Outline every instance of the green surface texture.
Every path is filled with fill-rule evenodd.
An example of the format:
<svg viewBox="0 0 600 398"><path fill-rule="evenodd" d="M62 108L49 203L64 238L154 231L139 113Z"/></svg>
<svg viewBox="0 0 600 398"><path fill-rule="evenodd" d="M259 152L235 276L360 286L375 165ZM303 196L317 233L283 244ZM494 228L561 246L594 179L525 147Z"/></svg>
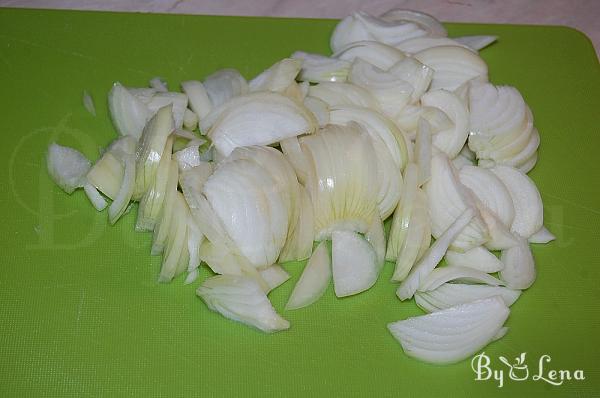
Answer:
<svg viewBox="0 0 600 398"><path fill-rule="evenodd" d="M386 323L421 313L412 301L403 303L395 299L395 286L388 282L393 268L388 263L376 287L356 297L336 299L331 286L323 299L306 309L284 312L283 307L302 266L295 264L285 265L294 278L270 295L276 308L293 324L290 330L270 336L225 319L209 310L193 293L199 282L184 287L181 278L168 285L156 284L160 258L150 256L151 234L133 232L136 207L113 227L108 226L106 212L96 213L81 190L68 196L50 181L45 169L45 151L50 141L77 147L92 159L116 136L107 113L106 94L115 80L130 86L144 86L154 75L164 77L174 89L182 80L201 79L218 68L237 67L248 79L295 50L327 53L334 20L312 20L101 13L0 9L0 181L2 185L0 196L0 396L345 396L457 397L462 396L590 397L600 395L600 164L597 157L600 144L600 69L592 46L584 35L568 28L494 25L448 24L450 35L493 34L501 39L481 54L489 64L492 83L516 85L532 108L542 139L538 164L531 174L541 191L545 206L545 223L559 238L550 245L534 247L539 279L512 308L507 337L485 348L495 368L507 370L498 360L499 354L511 359L526 351L531 373L537 373L537 358L546 353L553 359L546 369L583 369L586 379L553 386L542 381L506 381L501 389L492 381L475 381L469 360L443 367L424 364L407 357L386 329ZM82 90L90 92L96 103L97 118L87 113L82 104ZM201 279L210 274L203 268Z"/></svg>

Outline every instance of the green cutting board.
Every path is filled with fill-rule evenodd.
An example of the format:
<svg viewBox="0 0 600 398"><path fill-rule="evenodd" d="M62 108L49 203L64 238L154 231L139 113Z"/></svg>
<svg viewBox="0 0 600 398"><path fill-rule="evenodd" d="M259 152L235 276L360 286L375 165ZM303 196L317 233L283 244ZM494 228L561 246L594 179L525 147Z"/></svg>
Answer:
<svg viewBox="0 0 600 398"><path fill-rule="evenodd" d="M0 9L0 180L2 187L0 197L0 396L8 396L298 396L450 396L598 396L600 392L600 230L600 168L598 158L600 143L600 68L590 40L577 31L561 27L448 24L450 35L497 34L500 41L482 52L494 83L518 86L531 107L542 138L539 161L531 175L541 191L545 205L545 223L559 238L550 245L534 247L539 279L512 308L507 337L485 348L493 369L509 371L498 359L499 355L512 359L526 351L530 374L529 381L505 380L501 389L495 381L477 381L469 360L450 366L432 366L408 358L386 329L386 323L421 313L412 302L399 302L389 278L392 270L388 263L376 287L356 297L336 299L330 286L323 299L306 309L285 312L282 308L302 267L296 263L286 266L294 278L270 295L276 307L292 324L291 330L268 336L210 312L194 292L199 282L184 287L181 278L168 285L156 283L160 259L149 255L151 234L133 232L135 209L113 227L107 225L107 212L96 213L81 190L69 196L56 187L46 175L44 153L50 141L75 147L93 159L116 136L107 113L106 94L115 80L131 86L144 86L154 75L164 77L174 89L183 80L200 79L218 68L236 67L248 78L296 50L327 53L334 20L280 19L102 13ZM570 380L557 387L532 378L544 353L553 359L545 369L583 370L585 380ZM96 118L82 106L82 90L87 90L96 101ZM201 279L210 274L203 268Z"/></svg>

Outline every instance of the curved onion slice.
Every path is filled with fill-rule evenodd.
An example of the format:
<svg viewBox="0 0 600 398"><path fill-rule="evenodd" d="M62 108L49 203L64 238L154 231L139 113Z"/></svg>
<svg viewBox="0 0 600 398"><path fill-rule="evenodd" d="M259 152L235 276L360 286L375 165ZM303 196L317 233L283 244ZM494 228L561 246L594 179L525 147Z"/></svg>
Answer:
<svg viewBox="0 0 600 398"><path fill-rule="evenodd" d="M474 214L473 210L469 208L462 213L431 246L424 255L416 266L413 268L408 276L402 283L397 290L396 294L402 300L411 298L417 290L421 283L427 276L437 265L441 260L451 244L466 226L470 223L473 218Z"/></svg>
<svg viewBox="0 0 600 398"><path fill-rule="evenodd" d="M218 107L232 98L248 93L248 84L243 76L236 69L222 69L210 75L204 80L203 85L210 100L213 106L214 107Z"/></svg>
<svg viewBox="0 0 600 398"><path fill-rule="evenodd" d="M318 245L304 269L289 298L285 308L289 310L297 309L305 307L317 301L325 292L331 280L332 276L329 253L326 240Z"/></svg>
<svg viewBox="0 0 600 398"><path fill-rule="evenodd" d="M431 173L432 146L431 129L429 122L425 119L420 119L419 122L415 145L415 160L418 166L419 181L418 185L421 186L430 179Z"/></svg>
<svg viewBox="0 0 600 398"><path fill-rule="evenodd" d="M489 170L480 167L472 166L465 166L459 170L459 178L461 183L473 192L473 193L492 213L496 215L503 224L507 226L511 225L515 215L515 211L512 199L508 190L501 180L493 173Z"/></svg>
<svg viewBox="0 0 600 398"><path fill-rule="evenodd" d="M532 235L528 238L529 243L544 244L548 243L556 239L556 236L549 231L545 226L542 226L537 232Z"/></svg>
<svg viewBox="0 0 600 398"><path fill-rule="evenodd" d="M321 100L331 107L333 106L346 105L354 105L375 110L380 110L379 104L373 95L367 90L361 87L348 83L326 83L328 82L315 85L309 87L309 97L317 98Z"/></svg>
<svg viewBox="0 0 600 398"><path fill-rule="evenodd" d="M419 37L404 41L394 46L404 52L408 54L415 54L419 52L430 48L442 46L457 46L471 49L465 45L460 43L453 39L445 37L432 37L426 36L424 37Z"/></svg>
<svg viewBox="0 0 600 398"><path fill-rule="evenodd" d="M405 353L410 356L423 361L438 364L454 363L469 357L491 342L501 329L510 312L508 308L500 297L493 297L459 305L426 315L414 317L388 324L388 328L392 334L401 344Z"/></svg>
<svg viewBox="0 0 600 398"><path fill-rule="evenodd" d="M133 198L139 200L154 181L161 157L168 137L174 127L174 123L171 109L173 105L167 105L159 110L152 118L144 128L136 153L137 157L136 164L136 174L135 188Z"/></svg>
<svg viewBox="0 0 600 398"><path fill-rule="evenodd" d="M264 269L259 271L260 276L264 279L269 288L269 291L271 291L278 287L288 280L289 280L290 276L288 272L283 269L280 265L274 264Z"/></svg>
<svg viewBox="0 0 600 398"><path fill-rule="evenodd" d="M314 221L312 204L307 191L303 186L298 185L299 195L297 203L298 209L297 220L294 224L294 228L288 231L286 242L280 253L279 262L294 261L300 261L309 258L311 255L314 238Z"/></svg>
<svg viewBox="0 0 600 398"><path fill-rule="evenodd" d="M175 92L165 92L167 93L157 92L146 105L153 115L160 109L166 106L170 105L172 106L171 110L173 115L174 127L180 129L183 125L185 112L187 109L188 99L186 94Z"/></svg>
<svg viewBox="0 0 600 398"><path fill-rule="evenodd" d="M76 189L85 185L85 177L88 173L92 163L80 152L72 148L53 143L49 146L46 160L49 174L55 183L66 192L70 194Z"/></svg>
<svg viewBox="0 0 600 398"><path fill-rule="evenodd" d="M113 202L109 208L109 222L113 224L125 213L133 194L135 183L135 160L133 155L127 155L124 160L124 173L121 186Z"/></svg>
<svg viewBox="0 0 600 398"><path fill-rule="evenodd" d="M437 289L440 286L451 281L486 284L492 286L498 286L503 284L503 282L485 272L477 270L472 268L459 266L447 266L432 270L429 274L421 283L418 289L420 291L429 291Z"/></svg>
<svg viewBox="0 0 600 398"><path fill-rule="evenodd" d="M250 91L266 91L279 92L281 93L294 82L296 77L300 71L303 62L302 59L286 58L280 61L279 61L267 69L250 81L249 85Z"/></svg>
<svg viewBox="0 0 600 398"><path fill-rule="evenodd" d="M396 262L396 266L392 277L392 281L403 281L410 272L416 261L420 260L429 248L431 241L431 233L430 220L426 206L426 197L423 191L417 188L416 195L416 202L413 208L405 238L400 248Z"/></svg>
<svg viewBox="0 0 600 398"><path fill-rule="evenodd" d="M310 172L305 184L313 203L316 240L327 239L334 229L348 229L365 233L377 211L377 176L375 152L368 134L358 125L354 123L346 126L329 125L316 135L301 137L301 147L308 160Z"/></svg>
<svg viewBox="0 0 600 398"><path fill-rule="evenodd" d="M212 109L213 105L203 84L199 81L185 81L181 83L181 87L184 92L188 97L189 104L191 109L197 114L199 119L203 119Z"/></svg>
<svg viewBox="0 0 600 398"><path fill-rule="evenodd" d="M388 70L383 70L357 57L352 64L348 77L348 79L351 83L369 90L377 100L385 114L392 117L399 113L411 100L413 89L411 85L399 76L399 73L393 73L392 69Z"/></svg>
<svg viewBox="0 0 600 398"><path fill-rule="evenodd" d="M113 86L108 95L108 101L109 109L113 123L118 133L124 136L129 135L137 139L141 136L144 127L152 115L146 104L137 98L126 88L117 82Z"/></svg>
<svg viewBox="0 0 600 398"><path fill-rule="evenodd" d="M88 198L94 207L97 211L101 211L107 207L108 203L102 195L95 186L89 183L86 183L83 188Z"/></svg>
<svg viewBox="0 0 600 398"><path fill-rule="evenodd" d="M527 239L536 232L543 226L543 203L539 192L534 182L524 173L514 168L506 166L496 166L492 171L506 186L514 204L515 214L511 227L511 231Z"/></svg>
<svg viewBox="0 0 600 398"><path fill-rule="evenodd" d="M275 263L285 242L288 226L288 217L285 197L277 188L277 183L270 173L254 161L243 159L236 159L220 165L205 183L202 190L226 231L240 251L255 267L263 267Z"/></svg>
<svg viewBox="0 0 600 398"><path fill-rule="evenodd" d="M310 96L306 96L303 101L304 105L308 110L312 112L317 121L319 126L322 127L330 123L329 109L329 105L325 102L319 98Z"/></svg>
<svg viewBox="0 0 600 398"><path fill-rule="evenodd" d="M443 37L447 36L447 32L443 25L434 17L426 13L407 9L397 8L389 10L380 16L380 19L389 22L411 22L417 24L427 32L427 36L438 37Z"/></svg>
<svg viewBox="0 0 600 398"><path fill-rule="evenodd" d="M377 264L380 268L384 266L385 261L386 247L386 241L384 227L383 222L380 217L376 216L368 228L367 232L365 234L365 238L367 242L369 242L375 251L377 260Z"/></svg>
<svg viewBox="0 0 600 398"><path fill-rule="evenodd" d="M446 263L450 266L458 266L467 267L488 273L498 272L504 268L504 264L492 253L484 247L479 246L463 253L450 250L446 253L445 257Z"/></svg>
<svg viewBox="0 0 600 398"><path fill-rule="evenodd" d="M300 104L289 98L277 93L260 92L238 97L227 104L225 109L221 114L208 133L218 152L223 156L227 156L237 147L255 145L269 145L290 137L305 134L310 134L314 132L317 122L312 114Z"/></svg>
<svg viewBox="0 0 600 398"><path fill-rule="evenodd" d="M428 88L431 82L433 74L432 69L411 57L407 57L392 66L389 71L394 75L404 80L410 84L413 89L411 97L411 103L414 103L418 101Z"/></svg>
<svg viewBox="0 0 600 398"><path fill-rule="evenodd" d="M471 49L478 51L488 46L496 41L498 37L497 36L476 35L472 36L463 36L454 38L455 41L461 44L466 46Z"/></svg>
<svg viewBox="0 0 600 398"><path fill-rule="evenodd" d="M499 286L479 285L469 284L445 283L434 290L425 292L418 291L415 295L416 302L419 307L428 312L433 312L482 299L489 298L495 296L501 297L507 307L510 307L519 297L522 291Z"/></svg>
<svg viewBox="0 0 600 398"><path fill-rule="evenodd" d="M383 70L387 70L406 57L400 50L377 41L360 41L351 43L335 52L332 57L350 62L352 62L356 59L359 58Z"/></svg>
<svg viewBox="0 0 600 398"><path fill-rule="evenodd" d="M451 127L438 133L433 135L433 145L437 148L445 153L451 158L456 157L460 152L468 138L469 114L466 105L454 94L445 90L435 90L425 93L421 98L421 104L425 106L438 108L446 114L452 123Z"/></svg>
<svg viewBox="0 0 600 398"><path fill-rule="evenodd" d="M334 231L331 235L332 245L332 271L335 293L337 297L343 297L353 295L369 289L377 280L380 268L377 263L377 255L371 244L358 234L351 231Z"/></svg>
<svg viewBox="0 0 600 398"><path fill-rule="evenodd" d="M452 129L454 125L453 121L439 108L419 105L412 105L408 104L394 119L396 124L406 135L410 140L415 140L416 136L416 131L418 126L418 122L420 118L427 120L432 129L432 134L443 131Z"/></svg>
<svg viewBox="0 0 600 398"><path fill-rule="evenodd" d="M187 220L189 216L189 209L183 196L180 191L175 191L174 199L171 203L172 209L170 215L171 219L169 227L167 242L163 256L163 260L158 280L160 282L170 282L174 277L179 275L185 271L189 264L189 254L187 246L188 238L188 225Z"/></svg>
<svg viewBox="0 0 600 398"><path fill-rule="evenodd" d="M526 240L522 240L519 244L506 250L502 251L500 259L505 265L503 269L499 274L500 278L506 282L506 286L515 289L526 289L532 285L535 280L536 276L535 264L532 252Z"/></svg>
<svg viewBox="0 0 600 398"><path fill-rule="evenodd" d="M301 81L307 81L312 83L327 82L345 82L350 68L350 62L317 54L306 53L301 51L297 51L292 54L292 58L302 60L302 68L299 74L298 79Z"/></svg>
<svg viewBox="0 0 600 398"><path fill-rule="evenodd" d="M478 55L462 47L454 46L441 46L430 48L417 53L413 56L421 62L434 70L433 78L431 84L430 90L445 89L450 91L454 90L466 82L474 79L480 81L486 82L488 70L487 65Z"/></svg>
<svg viewBox="0 0 600 398"><path fill-rule="evenodd" d="M163 252L168 240L168 236L171 229L172 217L177 190L178 176L178 170L177 163L172 159L169 164L166 182L164 199L158 222L154 228L153 239L151 251L151 255L157 255Z"/></svg>
<svg viewBox="0 0 600 398"><path fill-rule="evenodd" d="M136 222L136 230L141 231L152 231L160 215L164 201L171 162L173 140L172 135L167 141L159 162L155 179L148 189L141 198L138 209L138 214Z"/></svg>
<svg viewBox="0 0 600 398"><path fill-rule="evenodd" d="M300 183L304 183L306 180L310 165L304 152L302 151L298 137L293 136L282 140L281 139L280 144L282 151L294 169L295 172Z"/></svg>
<svg viewBox="0 0 600 398"><path fill-rule="evenodd" d="M241 276L219 275L205 280L196 292L203 300L211 310L218 312L230 319L255 327L264 332L271 333L289 328L289 322L278 315L259 284L253 279Z"/></svg>
<svg viewBox="0 0 600 398"><path fill-rule="evenodd" d="M391 261L396 261L407 235L413 213L413 207L417 201L418 178L418 167L413 163L409 163L406 167L404 177L404 183L398 205L394 212L390 229L386 254L386 260Z"/></svg>
<svg viewBox="0 0 600 398"><path fill-rule="evenodd" d="M432 224L432 233L434 237L439 237L465 209L475 207L474 199L470 193L460 182L456 171L445 154L439 153L432 158L431 180L424 187L427 194ZM468 227L461 233L456 241L452 243L454 249L468 250L484 243L488 240L488 231L482 219L477 215Z"/></svg>

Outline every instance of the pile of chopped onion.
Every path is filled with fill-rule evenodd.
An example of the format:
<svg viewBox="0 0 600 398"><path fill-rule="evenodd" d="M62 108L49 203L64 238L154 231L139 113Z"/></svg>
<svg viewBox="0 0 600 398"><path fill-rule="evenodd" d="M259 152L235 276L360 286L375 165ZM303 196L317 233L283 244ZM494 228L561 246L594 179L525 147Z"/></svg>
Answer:
<svg viewBox="0 0 600 398"><path fill-rule="evenodd" d="M202 263L215 274L201 282L196 292L211 310L268 333L291 327L271 304L267 295L291 277L281 264L308 259L284 309L293 310L311 305L321 297L332 282L336 297L352 296L373 287L386 261L396 264L392 279L400 300L414 299L427 314L387 325L408 356L432 363L449 363L465 359L508 332L503 325L519 295L533 284L537 272L529 243L546 243L556 238L543 226L543 204L535 183L525 174L535 166L540 138L530 109L516 88L489 83L487 66L477 52L496 40L490 36L448 38L445 28L430 15L397 9L376 17L360 12L341 20L331 36L332 56L299 51L279 61L249 81L234 69L219 70L202 80L181 82L181 91L170 91L166 82L154 77L148 87L132 88L116 82L108 94L109 111L118 136L93 164L76 150L53 143L48 150L47 163L50 176L68 194L82 187L98 212L108 207L108 219L112 225L127 213L132 202L138 202L136 230L153 232L151 255L163 255L158 281L167 283L183 274L185 284L196 281ZM86 93L84 104L92 112L91 97ZM391 225L387 237L383 229L386 220Z"/></svg>

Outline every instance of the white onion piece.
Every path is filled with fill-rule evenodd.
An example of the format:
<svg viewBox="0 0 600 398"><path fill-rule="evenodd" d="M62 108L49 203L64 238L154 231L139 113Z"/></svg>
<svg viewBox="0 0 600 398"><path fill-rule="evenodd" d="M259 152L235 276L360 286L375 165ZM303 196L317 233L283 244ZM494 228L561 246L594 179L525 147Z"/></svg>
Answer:
<svg viewBox="0 0 600 398"><path fill-rule="evenodd" d="M263 267L275 263L286 238L288 226L288 215L286 202L282 192L278 192L276 180L262 167L253 161L242 159L237 159L222 164L218 167L205 183L202 190L228 234L244 256L256 267Z"/></svg>
<svg viewBox="0 0 600 398"><path fill-rule="evenodd" d="M48 149L46 160L48 172L53 181L62 189L70 195L76 189L84 186L86 182L86 175L90 171L91 163L82 153L72 148L52 143Z"/></svg>
<svg viewBox="0 0 600 398"><path fill-rule="evenodd" d="M351 231L335 231L331 234L332 246L332 272L336 297L343 297L353 295L369 289L376 282L380 268L377 263L377 255L371 244L358 234Z"/></svg>
<svg viewBox="0 0 600 398"><path fill-rule="evenodd" d="M395 47L404 52L408 54L415 54L421 51L435 47L444 46L457 46L466 48L470 50L472 49L463 44L458 42L453 39L445 37L433 37L425 36L415 38L401 42L395 45Z"/></svg>
<svg viewBox="0 0 600 398"><path fill-rule="evenodd" d="M108 103L112 121L118 133L124 136L129 135L137 139L141 136L144 127L152 115L152 113L145 104L129 92L129 90L117 82L113 86L108 95Z"/></svg>
<svg viewBox="0 0 600 398"><path fill-rule="evenodd" d="M484 82L488 79L487 75L488 71L487 64L476 54L471 51L461 47L455 46L441 46L430 48L417 53L413 56L421 62L434 70L433 78L431 83L430 90L443 89L451 91L457 88L462 84L473 79Z"/></svg>
<svg viewBox="0 0 600 398"><path fill-rule="evenodd" d="M163 93L159 92L154 95L150 101L146 105L153 115L160 109L168 105L172 105L172 110L174 124L175 128L182 128L184 119L185 110L187 109L188 101L187 95L182 93L172 92Z"/></svg>
<svg viewBox="0 0 600 398"><path fill-rule="evenodd" d="M525 239L517 245L509 249L502 251L500 259L504 264L503 270L499 272L500 279L506 282L506 286L510 288L523 290L529 288L534 282L536 277L535 262L530 247Z"/></svg>
<svg viewBox="0 0 600 398"><path fill-rule="evenodd" d="M122 182L124 170L122 162L110 151L106 151L103 155L91 168L86 177L87 181L89 182L105 195L113 200L116 197Z"/></svg>
<svg viewBox="0 0 600 398"><path fill-rule="evenodd" d="M393 73L392 69L388 70L383 70L357 57L353 62L348 77L348 81L356 85L364 88L370 91L377 100L381 107L383 113L390 117L392 117L399 113L411 100L413 88L410 84L399 76L399 73Z"/></svg>
<svg viewBox="0 0 600 398"><path fill-rule="evenodd" d="M210 75L204 80L203 85L210 100L213 106L214 107L218 107L232 98L248 93L249 89L248 84L243 76L236 69L222 69Z"/></svg>
<svg viewBox="0 0 600 398"><path fill-rule="evenodd" d="M252 278L237 276L220 275L206 279L196 292L203 300L211 310L218 312L230 319L255 327L264 332L271 333L289 328L289 322L277 314L260 285Z"/></svg>
<svg viewBox="0 0 600 398"><path fill-rule="evenodd" d="M396 261L407 235L413 213L413 207L417 201L418 178L418 167L412 162L405 167L404 181L400 199L397 207L394 212L388 240L386 255L386 260L391 261ZM420 244L420 238L414 238L419 240L418 244Z"/></svg>
<svg viewBox="0 0 600 398"><path fill-rule="evenodd" d="M439 153L432 158L431 179L424 187L428 200L432 226L432 233L434 237L440 236L454 221L459 215L469 208L475 209L475 200L470 192L460 182L456 171L445 154ZM488 231L482 219L477 215L468 227L463 230L456 241L452 243L453 249L467 250L485 243L488 239Z"/></svg>
<svg viewBox="0 0 600 398"><path fill-rule="evenodd" d="M383 70L387 70L406 57L400 50L382 43L375 41L360 41L351 43L347 46L342 48L334 53L332 57L351 62L358 58L362 59L367 62Z"/></svg>
<svg viewBox="0 0 600 398"><path fill-rule="evenodd" d="M542 226L537 232L532 235L528 238L529 243L544 244L548 243L556 239L556 236L549 231L545 226Z"/></svg>
<svg viewBox="0 0 600 398"><path fill-rule="evenodd" d="M403 281L408 275L415 263L423 257L429 248L431 241L431 233L430 220L427 209L426 198L424 192L417 188L416 195L416 202L413 208L405 238L400 248L396 263L395 269L392 277L392 281Z"/></svg>
<svg viewBox="0 0 600 398"><path fill-rule="evenodd" d="M278 287L288 280L290 277L289 273L278 264L274 264L266 268L258 271L267 284L270 290L271 291Z"/></svg>
<svg viewBox="0 0 600 398"><path fill-rule="evenodd" d="M369 136L359 125L353 123L346 126L329 125L318 134L310 136L305 136L300 139L302 150L308 159L310 172L305 183L313 204L316 240L327 239L333 230L343 228L365 233L377 209L377 196L378 192L377 181L376 156Z"/></svg>
<svg viewBox="0 0 600 398"><path fill-rule="evenodd" d="M396 294L402 301L412 297L422 282L427 276L437 265L441 260L452 243L465 227L470 223L473 218L474 214L473 210L469 208L462 213L431 246L416 266L412 268L411 272L398 288Z"/></svg>
<svg viewBox="0 0 600 398"><path fill-rule="evenodd" d="M188 97L189 105L192 110L197 114L201 121L212 109L213 105L205 89L203 84L199 81L185 81L181 83L181 87L183 91Z"/></svg>
<svg viewBox="0 0 600 398"><path fill-rule="evenodd" d="M138 209L138 213L135 227L137 231L152 231L158 221L164 202L167 186L171 163L173 141L173 137L169 137L167 141L159 162L154 180L147 191L143 195L140 200Z"/></svg>
<svg viewBox="0 0 600 398"><path fill-rule="evenodd" d="M82 96L82 100L85 108L91 115L96 116L96 110L93 99L90 94L87 90L84 90Z"/></svg>
<svg viewBox="0 0 600 398"><path fill-rule="evenodd" d="M343 105L354 105L375 110L380 110L379 104L372 94L367 90L361 87L348 83L321 83L309 87L309 96L320 99L321 100L331 107L332 106Z"/></svg>
<svg viewBox="0 0 600 398"><path fill-rule="evenodd" d="M375 251L377 260L377 264L380 268L384 266L385 261L386 249L386 240L383 222L380 217L376 216L372 222L369 226L365 234L365 238L367 242L369 242Z"/></svg>
<svg viewBox="0 0 600 398"><path fill-rule="evenodd" d="M188 275L199 268L201 260L199 256L199 249L205 238L198 227L194 218L189 213L187 218L188 230L188 234L187 247L189 255L189 260L187 268L188 276L191 280L191 277ZM186 278L185 284L192 283ZM188 206L188 212L190 211ZM195 276L193 280L191 281L195 280Z"/></svg>
<svg viewBox="0 0 600 398"><path fill-rule="evenodd" d="M181 173L182 172L188 170L199 165L203 162L200 156L200 151L199 146L203 145L202 141L197 141L197 142L182 149L172 154L177 162Z"/></svg>
<svg viewBox="0 0 600 398"><path fill-rule="evenodd" d="M187 247L187 229L188 225L187 220L189 213L188 207L183 196L179 191L175 191L174 200L171 202L172 210L170 215L171 219L167 242L163 256L163 260L159 276L158 281L163 283L169 282L176 276L184 272L189 263L189 255Z"/></svg>
<svg viewBox="0 0 600 398"><path fill-rule="evenodd" d="M124 160L124 173L121 186L113 202L109 208L109 223L114 224L125 212L133 195L135 184L135 160L132 155L128 155Z"/></svg>
<svg viewBox="0 0 600 398"><path fill-rule="evenodd" d="M427 120L421 118L419 121L415 145L415 160L418 166L418 185L421 186L430 179L431 175L432 144L431 127Z"/></svg>
<svg viewBox="0 0 600 398"><path fill-rule="evenodd" d="M445 283L434 290L425 292L418 291L415 295L416 302L418 306L428 312L433 312L482 299L489 298L495 296L501 297L507 307L511 306L520 297L521 291L499 286L479 285L469 284Z"/></svg>
<svg viewBox="0 0 600 398"><path fill-rule="evenodd" d="M524 173L514 168L506 166L497 166L491 170L506 186L513 201L515 212L515 216L511 226L512 231L524 238L528 238L540 229L543 225L543 203L539 192L534 182Z"/></svg>
<svg viewBox="0 0 600 398"><path fill-rule="evenodd" d="M498 216L502 223L508 226L512 224L515 214L513 201L508 190L501 180L493 173L489 170L474 166L465 166L459 172L459 178L461 183L472 191L475 196L493 213Z"/></svg>
<svg viewBox="0 0 600 398"><path fill-rule="evenodd" d="M94 207L97 211L101 211L107 207L108 203L101 193L97 190L95 186L89 183L86 183L83 188L88 198Z"/></svg>
<svg viewBox="0 0 600 398"><path fill-rule="evenodd" d="M485 244L486 247L491 250L503 250L512 247L517 244L518 238L513 234L508 226L503 223L495 213L490 210L477 199L477 208L479 209L481 217L487 228L489 237Z"/></svg>
<svg viewBox="0 0 600 398"><path fill-rule="evenodd" d="M305 134L311 134L314 130L317 122L312 114L300 104L291 99L280 94L274 93L259 92L240 97L228 103L227 107L220 116L208 133L215 147L222 156L227 156L237 147L255 145L269 145L290 137Z"/></svg>
<svg viewBox="0 0 600 398"><path fill-rule="evenodd" d="M157 255L163 252L167 243L173 219L172 215L174 211L174 204L176 200L178 177L178 170L177 163L173 160L171 160L168 169L168 174L166 180L164 199L162 204L162 208L159 214L159 219L153 230L153 239L151 251L151 255Z"/></svg>
<svg viewBox="0 0 600 398"><path fill-rule="evenodd" d="M213 272L223 275L243 275L244 273L242 264L245 260L241 257L231 252L226 246L219 243L218 242L214 244L208 240L204 240L199 247L199 258L208 265Z"/></svg>
<svg viewBox="0 0 600 398"><path fill-rule="evenodd" d="M364 12L359 11L359 12L354 13L354 17L364 25L366 29L376 40L387 44L394 45L401 42L415 37L419 37L427 35L427 33L420 25L420 24L407 21L392 21L372 16Z"/></svg>
<svg viewBox="0 0 600 398"><path fill-rule="evenodd" d="M497 36L477 35L472 36L463 36L454 38L455 41L472 49L478 51L486 47L495 42L498 38Z"/></svg>
<svg viewBox="0 0 600 398"><path fill-rule="evenodd" d="M492 253L484 247L479 246L463 253L450 250L448 250L445 256L446 263L450 266L457 266L466 267L489 273L498 272L504 268L504 264Z"/></svg>
<svg viewBox="0 0 600 398"><path fill-rule="evenodd" d="M492 286L498 286L503 284L503 282L487 273L472 268L459 266L447 266L432 270L429 274L421 283L418 289L420 291L431 291L436 289L440 286L451 281L485 284Z"/></svg>
<svg viewBox="0 0 600 398"><path fill-rule="evenodd" d="M314 83L325 82L346 82L350 66L350 62L338 59L317 54L306 53L301 51L297 51L292 54L292 58L298 59L302 60L302 68L299 74L298 79L301 81L306 81Z"/></svg>
<svg viewBox="0 0 600 398"><path fill-rule="evenodd" d="M310 257L314 239L314 220L312 204L308 193L304 187L298 184L297 190L299 190L298 199L296 202L297 210L297 219L295 223L294 228L289 231L285 244L281 251L279 258L279 262L296 261L304 260Z"/></svg>
<svg viewBox="0 0 600 398"><path fill-rule="evenodd" d="M198 126L198 122L199 120L197 114L189 109L186 108L184 112L183 121L183 126L186 130L193 131Z"/></svg>
<svg viewBox="0 0 600 398"><path fill-rule="evenodd" d="M418 125L418 120L422 118L428 121L432 128L432 134L443 131L452 129L454 125L453 121L439 108L433 107L409 104L397 115L393 118L396 124L406 135L409 139L414 140L416 139L416 132Z"/></svg>
<svg viewBox="0 0 600 398"><path fill-rule="evenodd" d="M296 77L300 71L303 61L299 58L286 58L280 61L279 61L261 73L249 82L249 88L251 92L260 91L269 91L282 93L290 84L294 82Z"/></svg>
<svg viewBox="0 0 600 398"><path fill-rule="evenodd" d="M199 275L199 270L200 269L196 268L190 271L189 271L184 281L184 285L187 285L192 283L195 282Z"/></svg>
<svg viewBox="0 0 600 398"><path fill-rule="evenodd" d="M201 194L203 186L213 172L214 168L213 163L207 162L200 162L198 165L181 171L179 177L179 183L187 203L192 210L200 207L197 199L203 194Z"/></svg>
<svg viewBox="0 0 600 398"><path fill-rule="evenodd" d="M312 112L320 127L324 127L325 125L329 124L330 120L329 111L329 106L326 102L316 97L308 96L303 101L304 105L308 110Z"/></svg>
<svg viewBox="0 0 600 398"><path fill-rule="evenodd" d="M336 26L330 38L330 47L333 52L337 52L349 44L360 41L367 40L375 40L375 37L367 31L366 27L354 15L350 15L340 21Z"/></svg>
<svg viewBox="0 0 600 398"><path fill-rule="evenodd" d="M433 70L415 59L411 57L408 57L395 64L389 69L390 73L402 79L410 84L413 89L411 96L411 103L416 103L427 90L431 82L433 74Z"/></svg>
<svg viewBox="0 0 600 398"><path fill-rule="evenodd" d="M495 296L473 302L456 306L426 315L414 317L388 324L388 328L392 334L401 344L405 353L410 356L423 361L438 364L453 363L468 358L492 341L501 329L510 312L508 308L500 297Z"/></svg>
<svg viewBox="0 0 600 398"><path fill-rule="evenodd" d="M469 131L469 114L466 105L454 94L445 90L434 90L426 93L421 97L421 102L423 106L433 107L438 108L445 113L453 124L449 129L439 132L433 136L433 145L437 148L445 153L451 158L456 157L463 147L468 137Z"/></svg>
<svg viewBox="0 0 600 398"><path fill-rule="evenodd" d="M325 292L332 278L330 259L326 241L323 241L317 246L305 267L288 300L285 309L291 310L305 307L317 301Z"/></svg>
<svg viewBox="0 0 600 398"><path fill-rule="evenodd" d="M305 183L307 175L310 166L307 159L305 154L302 151L298 137L293 136L282 140L281 139L280 144L281 148L287 159L294 169L295 172L300 183Z"/></svg>
<svg viewBox="0 0 600 398"><path fill-rule="evenodd" d="M154 181L159 163L168 137L174 127L174 123L172 111L172 105L167 105L160 109L152 118L144 128L136 153L136 177L135 188L133 198L139 200Z"/></svg>
<svg viewBox="0 0 600 398"><path fill-rule="evenodd" d="M389 22L410 22L418 24L422 29L426 30L428 36L439 37L443 37L447 36L447 32L443 25L434 17L426 13L407 9L395 8L396 9L391 9L381 15L379 19Z"/></svg>

